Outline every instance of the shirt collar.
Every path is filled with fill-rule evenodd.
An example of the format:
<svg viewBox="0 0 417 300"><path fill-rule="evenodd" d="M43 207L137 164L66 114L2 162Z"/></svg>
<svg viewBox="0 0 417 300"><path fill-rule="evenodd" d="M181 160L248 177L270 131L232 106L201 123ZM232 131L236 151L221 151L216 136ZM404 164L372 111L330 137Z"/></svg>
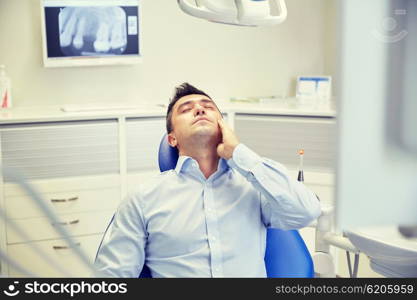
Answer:
<svg viewBox="0 0 417 300"><path fill-rule="evenodd" d="M189 165L193 163L194 161L197 166L198 166L198 162L191 157L187 156L179 156L175 169L175 170L178 175L181 171L185 171ZM216 173L222 173L229 168L229 165L228 165L226 160L222 158L219 159L218 167Z"/></svg>
<svg viewBox="0 0 417 300"><path fill-rule="evenodd" d="M191 157L187 156L179 156L175 169L178 175L184 167L188 164L189 164L189 162L193 160Z"/></svg>

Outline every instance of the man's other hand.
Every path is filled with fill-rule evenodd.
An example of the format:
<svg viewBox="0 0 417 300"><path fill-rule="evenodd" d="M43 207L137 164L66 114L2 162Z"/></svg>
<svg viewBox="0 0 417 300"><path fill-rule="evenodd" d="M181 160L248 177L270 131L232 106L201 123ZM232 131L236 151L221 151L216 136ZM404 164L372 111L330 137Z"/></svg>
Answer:
<svg viewBox="0 0 417 300"><path fill-rule="evenodd" d="M218 144L217 148L217 152L220 157L225 159L229 159L232 157L233 153L234 150L239 143L239 141L237 137L231 128L225 123L223 119L219 119L218 122L222 135L222 141Z"/></svg>

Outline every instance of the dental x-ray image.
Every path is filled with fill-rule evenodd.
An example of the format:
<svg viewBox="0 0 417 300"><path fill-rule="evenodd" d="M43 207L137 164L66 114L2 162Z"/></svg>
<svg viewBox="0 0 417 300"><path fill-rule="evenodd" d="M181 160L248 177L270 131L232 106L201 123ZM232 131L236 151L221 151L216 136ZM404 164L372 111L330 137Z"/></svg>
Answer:
<svg viewBox="0 0 417 300"><path fill-rule="evenodd" d="M138 5L133 5L131 1L119 2L123 5L116 5L110 2L102 2L100 6L97 1L91 1L87 3L74 2L72 5L65 5L69 2L50 2L44 0L44 15L47 58L84 57L129 56L136 55L140 55L139 35L140 31L139 9Z"/></svg>
<svg viewBox="0 0 417 300"><path fill-rule="evenodd" d="M126 14L121 7L108 7L66 7L62 9L59 14L59 21L60 43L61 48L64 54L69 55L86 55L109 54L122 54L126 50L127 42L127 21Z"/></svg>

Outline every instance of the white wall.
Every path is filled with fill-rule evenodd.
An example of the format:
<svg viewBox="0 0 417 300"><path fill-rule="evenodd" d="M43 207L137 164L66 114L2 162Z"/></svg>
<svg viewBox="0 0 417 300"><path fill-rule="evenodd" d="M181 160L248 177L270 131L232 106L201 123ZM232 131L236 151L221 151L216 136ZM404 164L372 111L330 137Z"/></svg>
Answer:
<svg viewBox="0 0 417 300"><path fill-rule="evenodd" d="M226 98L239 95L266 95L279 94L286 91L294 95L295 79L298 74L321 74L333 72L333 39L327 25L333 22L334 6L331 0L287 0L288 18L284 24L272 27L250 28L211 23L184 14L177 6L176 0L143 0L143 63L131 66L117 66L45 69L42 65L42 55L39 0L0 0L0 62L6 65L13 84L14 107L98 102L109 103L115 102L124 103L166 102L171 95L175 85L187 81L204 90L215 98Z"/></svg>

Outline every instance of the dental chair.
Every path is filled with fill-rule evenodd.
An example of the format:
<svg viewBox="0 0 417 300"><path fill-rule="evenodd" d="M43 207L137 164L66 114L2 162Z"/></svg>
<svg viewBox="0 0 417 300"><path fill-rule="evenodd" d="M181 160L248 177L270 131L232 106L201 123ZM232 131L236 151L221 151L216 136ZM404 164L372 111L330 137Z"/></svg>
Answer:
<svg viewBox="0 0 417 300"><path fill-rule="evenodd" d="M277 278L306 278L314 277L314 268L312 258L302 238L297 230L292 230L286 231L278 229L268 228L267 233L266 251L264 260L268 277ZM175 168L178 158L178 153L177 149L170 146L167 139L167 133L161 139L158 156L159 166L161 172ZM140 277L151 277L149 270L145 265Z"/></svg>

